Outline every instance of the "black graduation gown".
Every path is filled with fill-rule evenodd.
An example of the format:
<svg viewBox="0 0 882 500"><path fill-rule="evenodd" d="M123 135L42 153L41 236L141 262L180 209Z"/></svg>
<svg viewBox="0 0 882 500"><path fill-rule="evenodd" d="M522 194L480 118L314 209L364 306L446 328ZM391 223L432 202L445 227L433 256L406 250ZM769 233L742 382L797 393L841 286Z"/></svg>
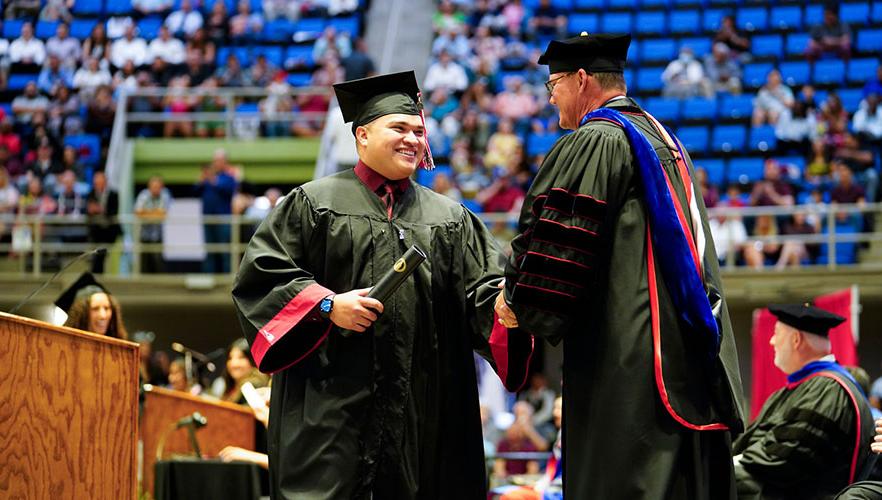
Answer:
<svg viewBox="0 0 882 500"><path fill-rule="evenodd" d="M623 128L605 121L591 121L556 142L549 151L526 198L519 222L519 235L512 242L513 253L506 271L506 296L522 328L553 343L563 342L563 408L564 498L579 499L730 498L734 493L729 433L743 430L741 403L742 392L734 340L721 286L717 261L698 185L694 188L706 246L702 256L705 285L722 334L721 352L712 364L707 362L706 344L678 320L657 261L647 244L647 218L639 171ZM686 194L674 157L660 135L631 99L622 99L606 105L623 113L651 141L682 205L687 207ZM692 218L687 210L686 217L692 227Z"/></svg>
<svg viewBox="0 0 882 500"><path fill-rule="evenodd" d="M739 499L748 500L794 499L807 500L833 498L841 489L860 476L869 453L874 433L874 426L868 403L858 387L840 374L826 370L778 390L769 397L757 418L733 444L733 453L740 456L735 469Z"/></svg>
<svg viewBox="0 0 882 500"><path fill-rule="evenodd" d="M479 219L459 204L413 183L395 203L391 221L379 198L350 170L294 188L260 226L247 248L233 291L243 329L262 372L274 372L270 407L269 446L272 498L321 499L361 498L394 499L484 499L487 493L473 349L485 356L512 390L523 384L533 339L517 331L510 335L494 321L493 306L502 272L498 245ZM372 286L413 243L419 245L429 257L384 306L385 312L369 331L344 338L330 322L316 319L316 306L327 294Z"/></svg>

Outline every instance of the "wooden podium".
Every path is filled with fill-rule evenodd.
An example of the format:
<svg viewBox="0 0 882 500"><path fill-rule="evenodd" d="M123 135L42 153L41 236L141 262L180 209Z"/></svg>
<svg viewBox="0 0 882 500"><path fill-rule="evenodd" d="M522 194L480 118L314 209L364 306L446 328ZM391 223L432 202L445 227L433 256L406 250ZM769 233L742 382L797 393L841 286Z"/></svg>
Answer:
<svg viewBox="0 0 882 500"><path fill-rule="evenodd" d="M139 353L137 344L0 312L0 491L0 498L40 499L73 498L95 498L134 499L137 493L138 379Z"/></svg>
<svg viewBox="0 0 882 500"><path fill-rule="evenodd" d="M196 432L201 453L205 457L216 457L225 446L235 446L253 450L255 445L255 426L256 420L251 409L241 405L214 400L210 400L184 393L148 385L144 385L145 396L142 420L143 462L142 489L154 495L154 469L158 447L164 433L168 433L163 450L163 459L176 454L193 455L185 428L171 430L176 422L197 411L207 419L207 425Z"/></svg>

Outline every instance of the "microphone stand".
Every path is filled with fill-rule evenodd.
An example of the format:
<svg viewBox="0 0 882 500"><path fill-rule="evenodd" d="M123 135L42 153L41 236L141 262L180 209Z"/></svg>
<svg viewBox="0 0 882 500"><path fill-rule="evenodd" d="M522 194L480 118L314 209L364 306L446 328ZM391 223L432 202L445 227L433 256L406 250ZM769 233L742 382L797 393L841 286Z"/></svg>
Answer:
<svg viewBox="0 0 882 500"><path fill-rule="evenodd" d="M66 264L56 272L46 281L22 300L13 308L9 312L9 314L14 314L25 304L32 298L47 287L57 277L75 263L80 261L89 256L100 253L106 254L108 250L104 247L99 247L80 254L75 258Z"/></svg>

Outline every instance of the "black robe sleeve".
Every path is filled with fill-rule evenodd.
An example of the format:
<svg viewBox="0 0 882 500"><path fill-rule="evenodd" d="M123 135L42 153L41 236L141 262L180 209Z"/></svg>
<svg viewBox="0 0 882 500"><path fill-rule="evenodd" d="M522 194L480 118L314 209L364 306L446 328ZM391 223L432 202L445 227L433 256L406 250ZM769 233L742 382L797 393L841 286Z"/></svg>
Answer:
<svg viewBox="0 0 882 500"><path fill-rule="evenodd" d="M233 297L245 335L251 346L251 353L260 371L273 373L297 363L318 347L327 336L332 325L330 321L322 320L316 313L317 303L334 292L316 283L312 273L302 266L315 225L311 205L301 189L296 189L273 210L259 227L246 249L233 289Z"/></svg>

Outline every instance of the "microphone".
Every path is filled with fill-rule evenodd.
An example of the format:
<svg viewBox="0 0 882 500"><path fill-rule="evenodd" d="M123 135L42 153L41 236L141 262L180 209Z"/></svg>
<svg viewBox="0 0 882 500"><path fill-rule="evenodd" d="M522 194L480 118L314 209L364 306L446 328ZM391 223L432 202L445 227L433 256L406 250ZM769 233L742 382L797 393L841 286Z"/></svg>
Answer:
<svg viewBox="0 0 882 500"><path fill-rule="evenodd" d="M32 298L47 287L54 279L60 275L75 263L85 259L87 257L94 255L98 255L103 258L107 253L107 247L99 247L94 249L84 252L79 255L66 264L61 268L46 281L28 295L14 307L9 312L9 314L14 314L25 304Z"/></svg>
<svg viewBox="0 0 882 500"><path fill-rule="evenodd" d="M198 412L195 412L191 414L181 418L176 423L176 428L182 428L180 427L190 426L196 429L198 429L207 425L207 418L202 415Z"/></svg>
<svg viewBox="0 0 882 500"><path fill-rule="evenodd" d="M198 351L189 348L178 342L173 342L171 345L172 350L182 354L186 354L188 353L205 365L209 372L214 372L216 369L216 365L210 360L216 356L208 356Z"/></svg>

